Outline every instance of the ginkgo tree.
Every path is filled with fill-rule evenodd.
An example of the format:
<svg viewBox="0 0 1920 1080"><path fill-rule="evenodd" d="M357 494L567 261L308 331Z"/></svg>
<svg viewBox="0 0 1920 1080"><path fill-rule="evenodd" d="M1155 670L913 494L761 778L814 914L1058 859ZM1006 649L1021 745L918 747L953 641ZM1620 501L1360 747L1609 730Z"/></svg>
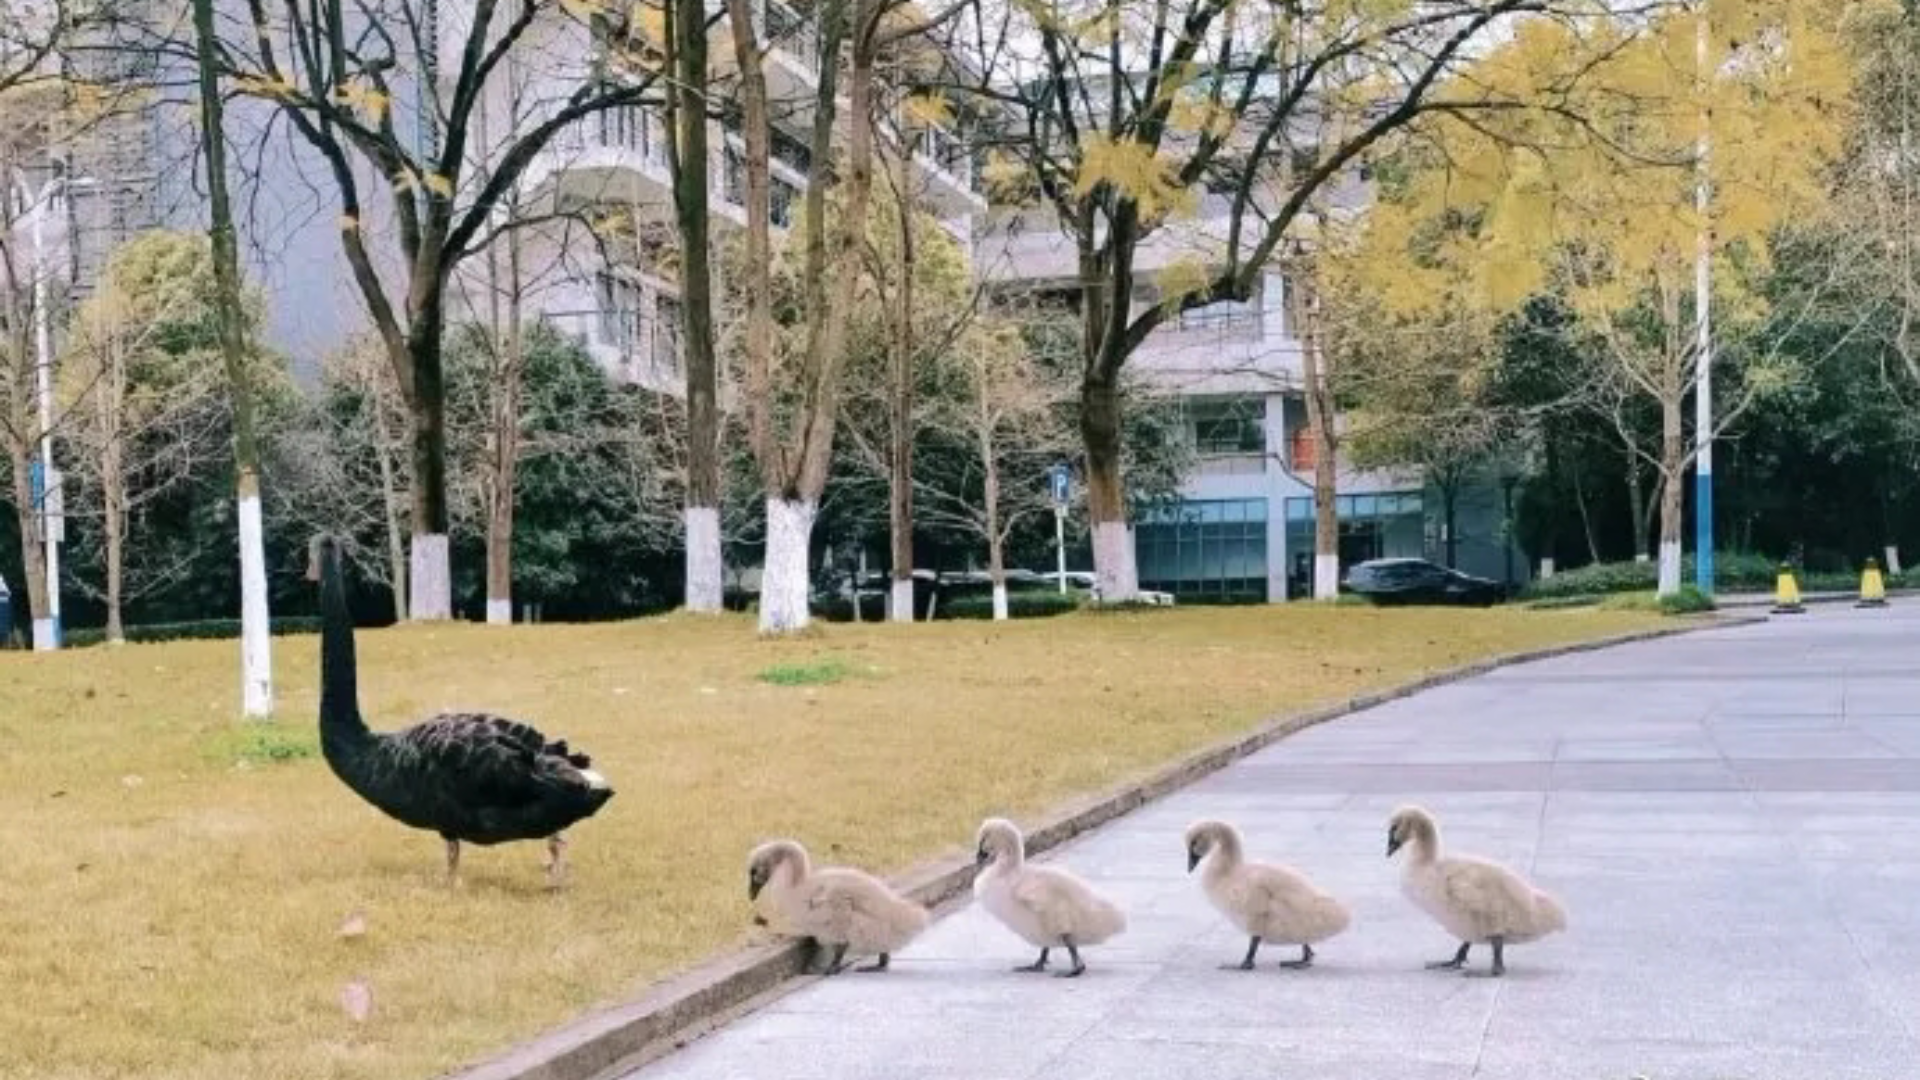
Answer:
<svg viewBox="0 0 1920 1080"><path fill-rule="evenodd" d="M528 181L557 134L613 108L659 102L664 19L660 4L637 0L477 0L458 9L435 0L328 0L284 6L249 0L244 17L222 26L216 66L226 89L269 106L321 165L317 178L338 200L341 247L409 408L412 446L410 616L419 620L451 617L445 378L442 357L451 282L463 263L511 229L534 227L552 215L526 212L503 224L501 200ZM539 100L515 129L481 139L487 103L500 101L512 84L535 88ZM374 218L376 194L390 212L390 222ZM195 51L191 45L168 41L161 48Z"/></svg>
<svg viewBox="0 0 1920 1080"><path fill-rule="evenodd" d="M1104 597L1126 600L1138 591L1122 472L1121 371L1154 330L1183 310L1251 297L1269 269L1306 236L1304 213L1325 193L1357 183L1375 145L1425 114L1495 115L1533 102L1453 77L1467 62L1518 27L1549 18L1573 27L1607 16L1600 0L1322 0L1308 4L1244 0L1175 0L1150 4L1100 0L1011 0L982 18L983 79L956 79L998 123L987 126L988 177L1002 200L1026 200L1045 208L1072 247L1081 325L1079 424L1084 445L1096 568ZM1548 67L1561 76L1550 96L1562 96L1580 79L1574 56Z"/></svg>
<svg viewBox="0 0 1920 1080"><path fill-rule="evenodd" d="M1557 295L1575 315L1573 329L1594 361L1590 401L1616 419L1625 448L1653 469L1659 486L1660 587L1664 595L1680 588L1683 478L1697 451L1683 413L1703 362L1732 377L1733 388L1716 402L1710 435L1720 433L1762 396L1792 390L1802 362L1777 348L1807 308L1769 306L1766 293L1774 235L1824 202L1849 113L1850 69L1838 32L1853 5L1810 0L1718 0L1686 10L1575 26L1531 21L1461 77L1461 82L1517 100L1541 100L1569 56L1580 57L1586 76L1556 108L1433 117L1406 155L1415 170L1398 194L1370 214L1369 229L1404 257L1375 283L1388 303L1416 312L1443 295L1509 312L1541 293ZM1709 253L1717 349L1700 351L1694 286L1702 252ZM1660 418L1658 433L1636 431L1622 406L1638 400L1654 404ZM1469 288L1435 289L1436 278L1450 279Z"/></svg>

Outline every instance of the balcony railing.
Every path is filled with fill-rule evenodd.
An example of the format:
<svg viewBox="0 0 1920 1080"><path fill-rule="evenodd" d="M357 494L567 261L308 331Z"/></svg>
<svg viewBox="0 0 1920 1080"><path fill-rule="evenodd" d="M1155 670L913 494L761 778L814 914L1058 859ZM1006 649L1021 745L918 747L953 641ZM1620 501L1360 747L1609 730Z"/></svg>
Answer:
<svg viewBox="0 0 1920 1080"><path fill-rule="evenodd" d="M554 135L550 145L560 152L580 152L592 149L617 149L634 151L648 164L666 168L668 164L668 133L664 118L652 107L640 105L624 105L605 110L563 128Z"/></svg>
<svg viewBox="0 0 1920 1080"><path fill-rule="evenodd" d="M762 45L770 45L799 61L808 71L817 75L820 64L821 43L814 20L777 0L756 0L751 7L754 30ZM708 0L707 8L710 14L722 14L725 9L724 0ZM727 26L724 18L720 25Z"/></svg>
<svg viewBox="0 0 1920 1080"><path fill-rule="evenodd" d="M937 125L928 125L919 129L914 136L915 154L954 180L963 188L973 189L973 166L971 149L953 133Z"/></svg>

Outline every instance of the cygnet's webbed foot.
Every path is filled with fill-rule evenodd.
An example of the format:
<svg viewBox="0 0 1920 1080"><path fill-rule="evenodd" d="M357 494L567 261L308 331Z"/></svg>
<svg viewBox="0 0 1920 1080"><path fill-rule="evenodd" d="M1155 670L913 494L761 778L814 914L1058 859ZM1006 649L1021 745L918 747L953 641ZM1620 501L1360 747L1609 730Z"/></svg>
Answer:
<svg viewBox="0 0 1920 1080"><path fill-rule="evenodd" d="M1221 970L1229 970L1252 971L1255 967L1255 957L1260 947L1262 940L1259 936L1252 936L1247 951L1243 960L1236 964L1229 964L1221 965Z"/></svg>
<svg viewBox="0 0 1920 1080"><path fill-rule="evenodd" d="M1063 943L1069 952L1072 966L1069 970L1056 973L1057 978L1077 978L1087 970L1077 951L1077 948L1070 937L1063 937Z"/></svg>
<svg viewBox="0 0 1920 1080"><path fill-rule="evenodd" d="M1280 962L1278 966L1283 969L1296 970L1302 970L1312 967L1314 959L1314 953L1310 946L1303 944L1300 958L1296 960L1284 961Z"/></svg>
<svg viewBox="0 0 1920 1080"><path fill-rule="evenodd" d="M855 968L856 973L866 973L883 972L889 969L890 961L890 954L883 951L873 963Z"/></svg>
<svg viewBox="0 0 1920 1080"><path fill-rule="evenodd" d="M846 970L844 958L848 948L846 943L836 945L832 958L823 972L823 976L831 976L836 975Z"/></svg>
<svg viewBox="0 0 1920 1080"><path fill-rule="evenodd" d="M1047 967L1050 948L1042 948L1038 958L1033 964L1016 967L1013 971L1019 973L1036 973L1045 971Z"/></svg>
<svg viewBox="0 0 1920 1080"><path fill-rule="evenodd" d="M1471 945L1469 942L1463 942L1451 960L1432 962L1425 965L1428 970L1459 970L1464 966L1467 960Z"/></svg>

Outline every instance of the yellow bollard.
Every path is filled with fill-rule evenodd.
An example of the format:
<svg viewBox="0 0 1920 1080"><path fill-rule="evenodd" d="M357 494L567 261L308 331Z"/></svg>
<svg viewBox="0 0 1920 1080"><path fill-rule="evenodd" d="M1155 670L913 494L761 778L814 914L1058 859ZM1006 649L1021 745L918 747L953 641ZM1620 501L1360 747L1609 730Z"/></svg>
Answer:
<svg viewBox="0 0 1920 1080"><path fill-rule="evenodd" d="M1859 600L1855 606L1863 608L1883 608L1888 606L1883 576L1876 560L1869 558L1866 562L1862 573Z"/></svg>
<svg viewBox="0 0 1920 1080"><path fill-rule="evenodd" d="M1805 609L1802 604L1799 589L1791 567L1783 564L1779 570L1776 589L1776 603L1772 609L1772 613L1783 614L1803 613Z"/></svg>

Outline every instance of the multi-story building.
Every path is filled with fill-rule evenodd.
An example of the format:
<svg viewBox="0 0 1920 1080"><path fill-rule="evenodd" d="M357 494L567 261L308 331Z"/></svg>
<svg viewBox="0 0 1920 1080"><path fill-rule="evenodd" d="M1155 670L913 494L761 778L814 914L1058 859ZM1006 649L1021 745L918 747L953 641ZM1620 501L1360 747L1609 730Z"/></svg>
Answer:
<svg viewBox="0 0 1920 1080"><path fill-rule="evenodd" d="M1148 338L1128 362L1149 389L1177 397L1197 460L1177 504L1152 508L1133 524L1140 586L1190 600L1277 601L1311 595L1314 546L1314 442L1309 439L1299 340L1289 323L1283 274L1266 272L1249 300L1220 302L1174 315ZM1362 471L1342 463L1337 466L1337 510L1341 566L1382 557L1428 557L1497 580L1525 577L1525 559L1508 543L1503 493L1496 484L1470 483L1455 495L1450 545L1440 495L1417 469ZM979 230L975 266L995 287L1071 294L1077 287L1076 252L1049 209L999 210ZM1135 313L1163 300L1152 283L1158 271L1207 249L1194 235L1215 233L1225 200L1207 195L1194 223L1154 234L1138 251ZM1360 211L1362 196L1350 182L1333 195L1351 211Z"/></svg>

